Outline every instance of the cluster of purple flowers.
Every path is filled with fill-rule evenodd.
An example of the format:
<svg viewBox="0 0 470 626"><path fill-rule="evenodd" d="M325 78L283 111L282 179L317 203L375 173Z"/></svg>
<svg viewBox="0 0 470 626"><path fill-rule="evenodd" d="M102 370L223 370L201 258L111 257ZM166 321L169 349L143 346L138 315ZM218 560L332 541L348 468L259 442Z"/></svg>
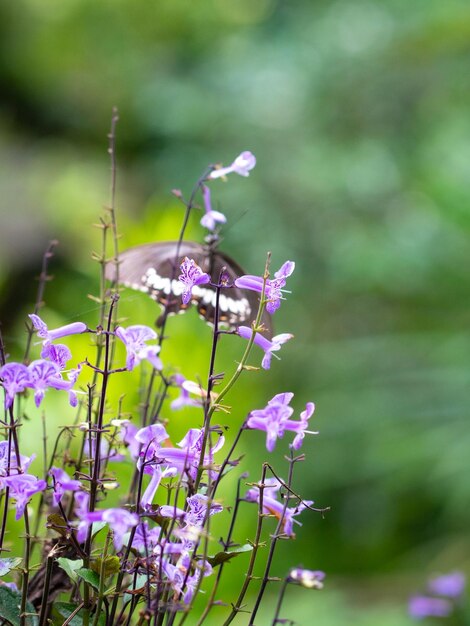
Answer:
<svg viewBox="0 0 470 626"><path fill-rule="evenodd" d="M444 618L450 616L454 611L460 602L465 590L466 582L465 575L461 572L458 571L436 577L429 580L427 587L428 594L416 595L410 599L408 608L410 616L416 619L422 619L430 617Z"/></svg>
<svg viewBox="0 0 470 626"><path fill-rule="evenodd" d="M147 613L169 606L172 612L191 605L204 579L211 575L217 561L208 556L210 517L230 509L225 500L221 503L217 490L228 470L240 464L232 456L239 436L244 432L258 430L266 434L266 449L271 453L288 430L294 434L290 447L292 464L306 434L318 434L308 429L315 405L309 401L297 420L293 419L292 392L277 393L264 408L252 411L241 426L233 447L221 461L217 455L226 445L222 427L210 424L213 412L225 410L213 388L213 376L209 376L207 390L166 367L160 358L162 335L145 325L113 326L110 306L108 330L97 329L108 347L113 340L126 352L115 357L126 364L116 369L107 360L111 351L107 349L95 366L85 360L66 370L72 355L70 349L57 340L73 335L94 332L80 321L51 330L37 314L29 316L41 343L40 358L28 364L11 362L0 367L0 383L4 391L4 406L10 418L8 439L0 442L0 488L3 492L5 513L11 501L15 504L17 521L23 517L29 540L28 503L35 494L41 493L40 516L45 508L62 517L61 533L69 539L78 559L68 559L69 568L81 569L85 556L88 564L95 562L97 528L107 527L109 542L119 556L119 574L112 598L110 625L125 591L129 591L138 599L123 603L120 621L129 608L128 625L139 598L139 576L145 579ZM57 443L44 478L39 478L28 471L36 456L20 455L14 412L19 407L18 396L32 389L36 407L40 407L49 388L67 391L71 407L87 408L87 420L74 426L83 437L78 455L67 448L60 465ZM93 385L89 385L86 400L78 406L76 383L83 368L89 366L97 379L101 374L106 382L111 375L133 370L144 362L151 366L151 379L141 427L120 413L107 424L105 418L109 405L104 381L99 395L93 395ZM260 521L266 516L276 517L282 538L294 538L294 524L300 525L297 517L314 503L293 495L290 485L273 476L249 488L237 501L256 504ZM274 315L284 297L287 278L293 273L296 264L287 260L273 277L246 275L225 286L251 290L264 295L259 309ZM209 182L234 172L247 177L257 161L250 152L242 152L229 167L212 168L200 184L205 210L201 224L212 232L227 219L224 215L212 209ZM162 410L172 387L179 395L168 404L172 411L191 406L203 416L203 427L190 427L178 443L172 444ZM121 500L118 506L104 506L106 489L119 486L108 469L108 463L130 459L133 476L127 501ZM262 368L269 369L272 357L293 335L285 333L269 338L260 333L264 329L240 325L234 333L260 347L264 353ZM181 265L182 301L188 305L193 287L209 283L211 279L192 259L186 257ZM325 573L296 568L284 580L312 588L321 588ZM151 404L153 378L160 378L162 387ZM221 544L226 551L234 545L230 538ZM100 586L97 608L102 606L103 590ZM234 609L241 610L242 595ZM83 580L90 580L89 570ZM46 618L41 612L41 626Z"/></svg>

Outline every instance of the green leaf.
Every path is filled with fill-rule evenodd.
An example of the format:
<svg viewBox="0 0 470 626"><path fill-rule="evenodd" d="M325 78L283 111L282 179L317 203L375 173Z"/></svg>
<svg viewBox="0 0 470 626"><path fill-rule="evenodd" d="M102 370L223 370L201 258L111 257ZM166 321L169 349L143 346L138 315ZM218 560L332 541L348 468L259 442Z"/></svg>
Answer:
<svg viewBox="0 0 470 626"><path fill-rule="evenodd" d="M59 615L58 619L53 619L53 623L58 626L62 624L76 609L77 605L73 603L59 602L54 602L53 606L53 610ZM69 623L69 626L82 626L83 622L83 610L80 610L71 620Z"/></svg>
<svg viewBox="0 0 470 626"><path fill-rule="evenodd" d="M81 568L76 571L77 575L97 590L99 590L100 580L98 574L90 569L85 568Z"/></svg>
<svg viewBox="0 0 470 626"><path fill-rule="evenodd" d="M1 559L0 560L0 576L3 576L16 567L22 562L22 558L3 558Z"/></svg>
<svg viewBox="0 0 470 626"><path fill-rule="evenodd" d="M248 544L243 545L243 546L227 550L227 551L220 552L213 556L207 558L207 561L214 567L226 562L239 555L253 550L252 546Z"/></svg>
<svg viewBox="0 0 470 626"><path fill-rule="evenodd" d="M101 530L107 526L107 522L103 521L99 521L97 522L93 522L92 525L92 536L95 537Z"/></svg>
<svg viewBox="0 0 470 626"><path fill-rule="evenodd" d="M22 596L20 592L13 591L7 587L2 586L0 589L0 616L14 626L20 626L20 609ZM26 618L26 626L38 626L38 615L28 615ZM33 606L30 602L26 602L26 613L31 613L35 614L36 612Z"/></svg>
<svg viewBox="0 0 470 626"><path fill-rule="evenodd" d="M119 557L115 556L109 556L105 559L104 566L104 577L106 578L120 571L121 563ZM91 563L91 569L99 575L101 571L103 560L100 558L98 558Z"/></svg>
<svg viewBox="0 0 470 626"><path fill-rule="evenodd" d="M81 559L75 560L71 560L60 556L57 560L58 565L66 572L69 577L73 582L77 582L78 579L77 570L83 568L83 560Z"/></svg>

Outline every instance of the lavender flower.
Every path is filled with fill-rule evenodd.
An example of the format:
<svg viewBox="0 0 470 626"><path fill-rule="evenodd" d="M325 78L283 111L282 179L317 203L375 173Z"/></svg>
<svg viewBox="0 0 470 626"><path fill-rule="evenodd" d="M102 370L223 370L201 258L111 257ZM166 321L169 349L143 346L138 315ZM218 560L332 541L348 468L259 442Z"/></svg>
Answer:
<svg viewBox="0 0 470 626"><path fill-rule="evenodd" d="M323 571L314 571L306 569L300 568L294 568L290 570L288 577L289 582L294 582L306 588L317 589L323 589L323 581L326 575Z"/></svg>
<svg viewBox="0 0 470 626"><path fill-rule="evenodd" d="M74 334L81 334L87 330L87 325L81 322L77 322L65 325L50 331L44 321L36 314L30 314L29 316L37 333L38 337L42 339L47 343L49 343L57 339Z"/></svg>
<svg viewBox="0 0 470 626"><path fill-rule="evenodd" d="M33 453L30 458L20 454L19 463L14 449L12 448L10 452L10 466L8 469L8 448L9 444L7 440L5 440L0 442L0 489L4 488L3 477L10 475L17 475L26 472L34 459L37 456Z"/></svg>
<svg viewBox="0 0 470 626"><path fill-rule="evenodd" d="M196 264L194 260L187 257L185 257L180 267L182 274L177 278L183 285L182 301L184 305L187 305L191 299L192 288L202 284L206 284L210 282L210 276L202 271L202 269Z"/></svg>
<svg viewBox="0 0 470 626"><path fill-rule="evenodd" d="M265 353L262 362L262 368L266 370L270 369L271 361L274 352L279 351L282 345L292 338L294 335L286 333L278 335L269 340L259 333L255 333L254 343L263 349L264 353ZM250 340L252 336L253 332L251 328L244 326L240 326L236 331L238 335L245 339Z"/></svg>
<svg viewBox="0 0 470 626"><path fill-rule="evenodd" d="M5 393L5 409L9 409L12 405L16 394L25 390L29 385L31 381L30 373L25 365L18 363L8 363L0 367L0 377Z"/></svg>
<svg viewBox="0 0 470 626"><path fill-rule="evenodd" d="M47 361L43 359L34 361L27 367L30 375L30 381L27 385L35 390L34 396L36 406L39 407L44 397L47 388L53 388L59 390L70 390L74 382L63 380L61 376L59 366L51 361ZM70 403L73 405L73 399L70 399Z"/></svg>
<svg viewBox="0 0 470 626"><path fill-rule="evenodd" d="M187 573L191 565L191 557L187 554L183 554L175 565L166 560L162 561L163 569L175 593L175 600L183 593L183 603L188 604L191 602L201 575L207 576L212 574L212 568L207 561L197 563L197 567L194 574L187 575ZM184 594L183 591L183 584L184 586Z"/></svg>
<svg viewBox="0 0 470 626"><path fill-rule="evenodd" d="M245 275L240 277L235 280L235 285L240 288L244 289L248 289L262 293L264 284L265 284L265 297L267 301L266 310L272 315L280 306L283 295L283 289L286 283L286 278L292 274L295 268L295 263L291 261L286 261L274 275L274 279L265 281L262 277L250 275Z"/></svg>
<svg viewBox="0 0 470 626"><path fill-rule="evenodd" d="M452 604L447 600L440 598L436 598L425 596L414 596L409 600L408 611L410 616L417 619L423 619L429 617L447 617L452 612L453 608Z"/></svg>
<svg viewBox="0 0 470 626"><path fill-rule="evenodd" d="M179 374L175 374L172 378L172 383L180 389L180 393L179 397L172 401L170 405L171 409L178 410L186 406L194 406L201 407L201 401L194 399L190 397L190 392L184 385L187 379L183 375Z"/></svg>
<svg viewBox="0 0 470 626"><path fill-rule="evenodd" d="M130 371L144 359L148 360L157 370L161 370L163 366L157 355L160 351L160 346L147 346L146 342L157 338L156 332L148 326L142 325L133 325L126 328L120 326L115 329L115 334L125 345L127 353L126 364L126 368Z"/></svg>
<svg viewBox="0 0 470 626"><path fill-rule="evenodd" d="M24 513L25 508L30 498L35 494L46 489L47 485L46 480L40 480L32 475L23 473L25 474L10 475L3 478L4 483L10 488L10 495L16 502L16 514L15 519L19 520Z"/></svg>
<svg viewBox="0 0 470 626"><path fill-rule="evenodd" d="M99 511L87 512L81 515L81 521L78 528L77 536L78 542L84 542L88 532L89 525L95 522L103 521L107 523L112 530L114 535L114 544L117 551L122 547L124 535L133 527L139 523L139 516L121 508L112 508Z"/></svg>
<svg viewBox="0 0 470 626"><path fill-rule="evenodd" d="M54 363L62 370L65 368L66 364L72 357L71 352L67 346L63 344L45 344L41 352L41 357L44 359L50 359Z"/></svg>
<svg viewBox="0 0 470 626"><path fill-rule="evenodd" d="M294 394L290 393L282 393L275 396L270 400L264 409L251 411L246 423L248 428L253 429L264 430L267 434L266 446L268 451L272 452L275 446L277 439L283 437L286 429L297 433L291 446L296 450L300 448L305 434L319 434L316 432L308 431L308 421L314 410L314 404L310 402L306 406L306 410L302 412L300 421L289 420L294 410L289 406Z"/></svg>
<svg viewBox="0 0 470 626"><path fill-rule="evenodd" d="M216 229L217 223L226 223L226 217L221 213L212 209L211 202L211 193L209 187L203 185L202 190L204 202L205 211L205 215L201 218L200 223L203 227L209 229L207 230L213 231Z"/></svg>
<svg viewBox="0 0 470 626"><path fill-rule="evenodd" d="M228 174L233 172L245 177L249 176L249 172L256 166L256 158L250 151L244 151L238 156L230 166L213 170L209 175L210 180L226 176Z"/></svg>
<svg viewBox="0 0 470 626"><path fill-rule="evenodd" d="M431 579L428 584L428 590L432 593L450 598L458 598L463 594L466 583L466 576L461 572L457 571Z"/></svg>
<svg viewBox="0 0 470 626"><path fill-rule="evenodd" d="M176 468L165 465L155 464L157 465L151 465L146 467L146 472L151 472L152 476L150 481L144 493L141 498L141 505L144 509L150 506L153 502L157 490L163 478L175 476L177 472Z"/></svg>
<svg viewBox="0 0 470 626"><path fill-rule="evenodd" d="M263 490L263 513L272 515L279 519L283 516L282 528L283 532L289 537L295 537L293 530L293 523L300 525L302 524L293 518L298 515L305 509L312 505L314 501L303 501L291 508L287 507L284 512L285 503L277 500L276 496L282 484L275 478L265 479L265 486ZM259 503L260 488L252 488L247 492L245 497L247 501Z"/></svg>
<svg viewBox="0 0 470 626"><path fill-rule="evenodd" d="M53 496L53 502L56 507L59 504L65 491L78 491L82 486L81 482L70 477L63 469L56 467L51 467L49 473L53 478L53 487L54 491Z"/></svg>

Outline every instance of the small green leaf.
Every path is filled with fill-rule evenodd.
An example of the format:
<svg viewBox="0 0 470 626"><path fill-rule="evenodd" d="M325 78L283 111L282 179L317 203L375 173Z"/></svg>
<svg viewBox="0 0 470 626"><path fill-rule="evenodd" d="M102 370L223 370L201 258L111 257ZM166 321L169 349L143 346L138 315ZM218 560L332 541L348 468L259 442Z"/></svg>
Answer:
<svg viewBox="0 0 470 626"><path fill-rule="evenodd" d="M101 530L107 526L107 522L103 521L99 521L97 522L93 522L92 525L92 536L95 537Z"/></svg>
<svg viewBox="0 0 470 626"><path fill-rule="evenodd" d="M22 594L12 590L7 587L1 586L0 589L0 616L14 626L20 626L20 609ZM38 626L38 617L34 608L30 602L26 602L26 613L30 613L35 614L26 616L26 626Z"/></svg>
<svg viewBox="0 0 470 626"><path fill-rule="evenodd" d="M58 565L66 572L69 577L73 582L77 582L78 579L77 570L83 568L83 560L81 559L75 560L71 560L60 556L57 560Z"/></svg>
<svg viewBox="0 0 470 626"><path fill-rule="evenodd" d="M109 556L105 559L104 566L104 577L106 578L110 576L119 572L121 567L121 562L118 556ZM100 558L98 558L91 563L91 569L99 575L101 571L103 560Z"/></svg>
<svg viewBox="0 0 470 626"><path fill-rule="evenodd" d="M22 560L21 558L4 558L0 559L0 576L3 576L16 567L21 564Z"/></svg>
<svg viewBox="0 0 470 626"><path fill-rule="evenodd" d="M100 580L98 574L89 569L85 568L81 568L76 571L77 575L97 590L99 590Z"/></svg>
<svg viewBox="0 0 470 626"><path fill-rule="evenodd" d="M227 550L227 551L220 552L213 556L207 558L207 561L214 567L226 562L239 555L253 550L252 546L248 544L243 545L243 546Z"/></svg>

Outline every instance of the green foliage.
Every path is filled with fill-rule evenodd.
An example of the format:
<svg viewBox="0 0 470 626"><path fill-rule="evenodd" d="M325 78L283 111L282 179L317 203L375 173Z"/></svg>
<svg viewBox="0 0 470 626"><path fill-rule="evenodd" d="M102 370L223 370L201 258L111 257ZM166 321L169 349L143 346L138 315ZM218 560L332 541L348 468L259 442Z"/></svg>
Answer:
<svg viewBox="0 0 470 626"><path fill-rule="evenodd" d="M4 586L0 586L0 616L7 620L12 626L20 626L20 617L21 593L12 590ZM26 602L26 612L33 614L26 617L26 626L38 626L38 618L34 608L30 602Z"/></svg>

